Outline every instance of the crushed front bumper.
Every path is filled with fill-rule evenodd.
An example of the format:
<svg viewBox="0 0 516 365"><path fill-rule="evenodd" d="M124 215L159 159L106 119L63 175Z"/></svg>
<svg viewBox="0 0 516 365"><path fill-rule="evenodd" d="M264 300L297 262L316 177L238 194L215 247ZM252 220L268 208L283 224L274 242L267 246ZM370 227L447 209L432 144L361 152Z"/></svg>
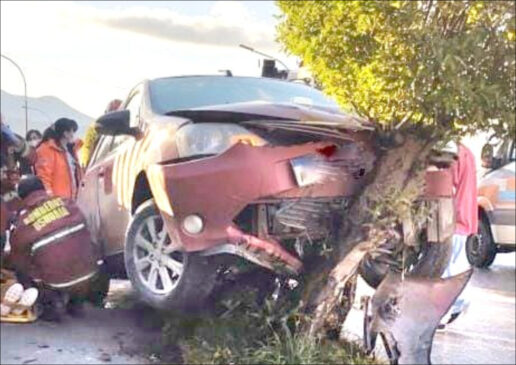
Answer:
<svg viewBox="0 0 516 365"><path fill-rule="evenodd" d="M363 177L345 173L334 179L318 184L302 187L298 186L291 162L294 158L309 155L323 154L333 143L319 142L286 147L254 147L240 143L235 145L220 155L182 163L153 166L154 174L161 176L162 192L159 199L169 199L171 210L161 209L168 230L181 245L185 251L204 251L222 245L234 245L233 253L245 257L263 266L276 269L278 263L283 265L289 272L299 272L302 264L297 257L286 250L277 242L269 237L265 239L251 236L240 231L233 221L248 204L272 197L281 198L326 197L351 196L359 189ZM203 221L203 230L197 234L190 234L183 227L184 219L191 215L199 215Z"/></svg>

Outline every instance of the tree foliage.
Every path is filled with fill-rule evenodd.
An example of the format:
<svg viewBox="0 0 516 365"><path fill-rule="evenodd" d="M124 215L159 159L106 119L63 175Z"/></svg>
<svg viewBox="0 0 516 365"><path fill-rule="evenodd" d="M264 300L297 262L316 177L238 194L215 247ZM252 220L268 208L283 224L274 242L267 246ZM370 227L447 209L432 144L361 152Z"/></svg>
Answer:
<svg viewBox="0 0 516 365"><path fill-rule="evenodd" d="M491 128L503 135L515 132L515 5L513 1L277 1L282 13L278 27L278 38L288 52L300 57L311 70L326 92L334 97L345 108L376 122L382 131L411 127L425 138L446 139Z"/></svg>

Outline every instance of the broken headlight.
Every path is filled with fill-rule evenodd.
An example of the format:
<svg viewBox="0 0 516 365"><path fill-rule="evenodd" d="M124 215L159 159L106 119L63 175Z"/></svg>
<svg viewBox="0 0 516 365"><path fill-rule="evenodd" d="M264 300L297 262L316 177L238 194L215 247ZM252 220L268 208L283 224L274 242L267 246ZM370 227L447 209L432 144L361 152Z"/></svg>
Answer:
<svg viewBox="0 0 516 365"><path fill-rule="evenodd" d="M249 144L255 146L261 146L267 144L263 139L242 127L237 125L216 123L200 123L198 124L189 124L179 129L176 135L176 141L179 157L187 157L199 155L212 155L219 154L223 152L233 145L240 142Z"/></svg>

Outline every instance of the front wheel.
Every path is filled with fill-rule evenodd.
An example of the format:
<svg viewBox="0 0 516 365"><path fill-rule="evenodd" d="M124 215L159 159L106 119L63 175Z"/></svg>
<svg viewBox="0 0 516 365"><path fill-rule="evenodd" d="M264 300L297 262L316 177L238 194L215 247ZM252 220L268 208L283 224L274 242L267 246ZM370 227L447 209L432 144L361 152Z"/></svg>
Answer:
<svg viewBox="0 0 516 365"><path fill-rule="evenodd" d="M187 253L179 250L177 243L171 241L161 216L152 199L141 205L137 210L129 226L126 238L124 260L128 277L139 296L143 301L155 308L163 310L176 310L184 312L200 310L214 287L216 279L216 269L208 258L192 253Z"/></svg>
<svg viewBox="0 0 516 365"><path fill-rule="evenodd" d="M492 264L495 258L497 251L496 245L494 244L490 230L486 219L483 218L479 219L478 234L476 237L475 235L468 237L466 244L466 252L468 260L472 266L480 268L487 268Z"/></svg>

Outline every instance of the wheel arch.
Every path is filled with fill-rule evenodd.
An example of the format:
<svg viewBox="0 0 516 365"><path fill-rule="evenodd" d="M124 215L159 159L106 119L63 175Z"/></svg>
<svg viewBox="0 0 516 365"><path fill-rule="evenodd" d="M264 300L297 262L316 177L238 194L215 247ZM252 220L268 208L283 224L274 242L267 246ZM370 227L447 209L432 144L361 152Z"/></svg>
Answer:
<svg viewBox="0 0 516 365"><path fill-rule="evenodd" d="M487 212L485 208L479 205L478 210L479 219L485 219L489 224L489 217Z"/></svg>
<svg viewBox="0 0 516 365"><path fill-rule="evenodd" d="M146 201L152 199L153 197L152 191L149 182L148 178L145 171L141 171L137 176L135 182L131 204L131 215L135 215L134 214L139 206Z"/></svg>
<svg viewBox="0 0 516 365"><path fill-rule="evenodd" d="M493 241L493 242L497 242L496 238L496 234L494 230L492 229L490 215L491 210L486 209L486 207L482 205L479 204L478 209L479 220L484 220L485 223Z"/></svg>
<svg viewBox="0 0 516 365"><path fill-rule="evenodd" d="M146 201L153 199L158 209L163 216L165 214L171 217L174 215L172 209L166 187L165 178L160 165L150 165L147 169L140 171L136 178L133 193L131 204L131 215L134 215L140 205Z"/></svg>

